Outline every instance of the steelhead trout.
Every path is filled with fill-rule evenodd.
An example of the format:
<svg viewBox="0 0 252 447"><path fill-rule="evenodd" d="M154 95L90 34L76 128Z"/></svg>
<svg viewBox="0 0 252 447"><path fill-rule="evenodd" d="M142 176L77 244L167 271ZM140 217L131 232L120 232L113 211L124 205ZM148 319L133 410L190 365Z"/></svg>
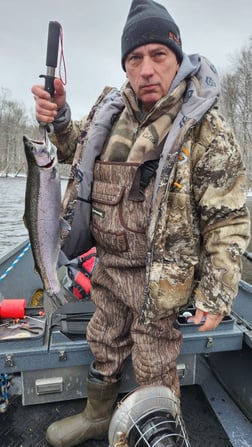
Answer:
<svg viewBox="0 0 252 447"><path fill-rule="evenodd" d="M57 273L57 266L60 250L60 236L62 221L60 217L61 203L61 190L60 179L57 160L57 149L49 140L45 141L40 141L32 140L25 136L23 138L24 148L28 166L25 199L25 205L24 222L28 230L36 270L40 276L46 293L44 295L44 304L46 315L52 313L55 309L68 302L76 299L61 286Z"/></svg>

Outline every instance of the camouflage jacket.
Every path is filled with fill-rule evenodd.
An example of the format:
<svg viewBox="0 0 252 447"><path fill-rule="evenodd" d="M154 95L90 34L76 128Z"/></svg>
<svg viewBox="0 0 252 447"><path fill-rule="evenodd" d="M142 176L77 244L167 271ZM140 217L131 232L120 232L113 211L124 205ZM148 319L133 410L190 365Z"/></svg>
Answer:
<svg viewBox="0 0 252 447"><path fill-rule="evenodd" d="M248 244L250 235L250 220L246 205L247 183L246 174L239 147L233 134L219 114L216 103L217 89L209 94L209 86L216 86L216 79L213 75L212 67L201 62L201 68L187 80L187 91L184 97L184 103L173 124L165 144L156 175L153 197L153 204L147 232L147 248L145 302L141 319L146 322L164 317L184 307L193 299L197 308L204 311L224 315L230 313L232 302L236 295L241 272L241 257ZM65 161L72 161L83 124L70 121L66 127L55 135L54 140L58 148L60 158ZM96 111L92 111L89 127L95 122ZM81 144L85 146L85 137Z"/></svg>

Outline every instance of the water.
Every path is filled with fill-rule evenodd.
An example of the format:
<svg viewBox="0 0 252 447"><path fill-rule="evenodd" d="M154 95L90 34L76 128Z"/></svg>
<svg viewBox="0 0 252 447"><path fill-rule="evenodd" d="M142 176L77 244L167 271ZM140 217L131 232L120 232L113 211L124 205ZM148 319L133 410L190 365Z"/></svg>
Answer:
<svg viewBox="0 0 252 447"><path fill-rule="evenodd" d="M9 177L5 178L0 178L0 229L0 257L23 241L28 238L28 233L23 222L25 189L26 178L18 177L14 178Z"/></svg>

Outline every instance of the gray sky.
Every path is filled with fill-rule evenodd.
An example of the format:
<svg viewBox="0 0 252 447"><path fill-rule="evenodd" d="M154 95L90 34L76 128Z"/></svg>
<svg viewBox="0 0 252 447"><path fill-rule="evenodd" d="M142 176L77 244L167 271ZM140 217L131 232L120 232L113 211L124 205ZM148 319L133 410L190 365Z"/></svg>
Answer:
<svg viewBox="0 0 252 447"><path fill-rule="evenodd" d="M64 35L64 51L67 69L67 97L72 109L73 117L79 118L88 111L105 85L121 86L125 78L120 62L120 43L121 33L132 0L0 0L0 57L1 65L0 88L7 88L11 93L11 99L23 103L30 112L34 105L30 89L33 84L42 82L38 76L46 72L45 62L48 25L50 21L55 20L61 23ZM208 2L201 0L158 0L166 7L180 28L184 52L189 53L200 53L209 58L221 72L230 68L230 58L248 44L252 31L251 21L252 13L252 0L212 0Z"/></svg>

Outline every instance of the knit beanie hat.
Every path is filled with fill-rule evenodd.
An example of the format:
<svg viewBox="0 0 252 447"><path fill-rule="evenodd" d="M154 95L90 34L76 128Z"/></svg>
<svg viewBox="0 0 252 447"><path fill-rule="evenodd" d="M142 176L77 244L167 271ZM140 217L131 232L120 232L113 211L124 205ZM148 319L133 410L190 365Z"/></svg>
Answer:
<svg viewBox="0 0 252 447"><path fill-rule="evenodd" d="M178 27L171 16L168 12L165 7L151 0L133 0L130 9L123 31L121 41L121 56L122 66L125 71L125 60L128 54L136 48L149 43L160 43L169 47L176 55L179 62L183 59L182 45L179 28Z"/></svg>

